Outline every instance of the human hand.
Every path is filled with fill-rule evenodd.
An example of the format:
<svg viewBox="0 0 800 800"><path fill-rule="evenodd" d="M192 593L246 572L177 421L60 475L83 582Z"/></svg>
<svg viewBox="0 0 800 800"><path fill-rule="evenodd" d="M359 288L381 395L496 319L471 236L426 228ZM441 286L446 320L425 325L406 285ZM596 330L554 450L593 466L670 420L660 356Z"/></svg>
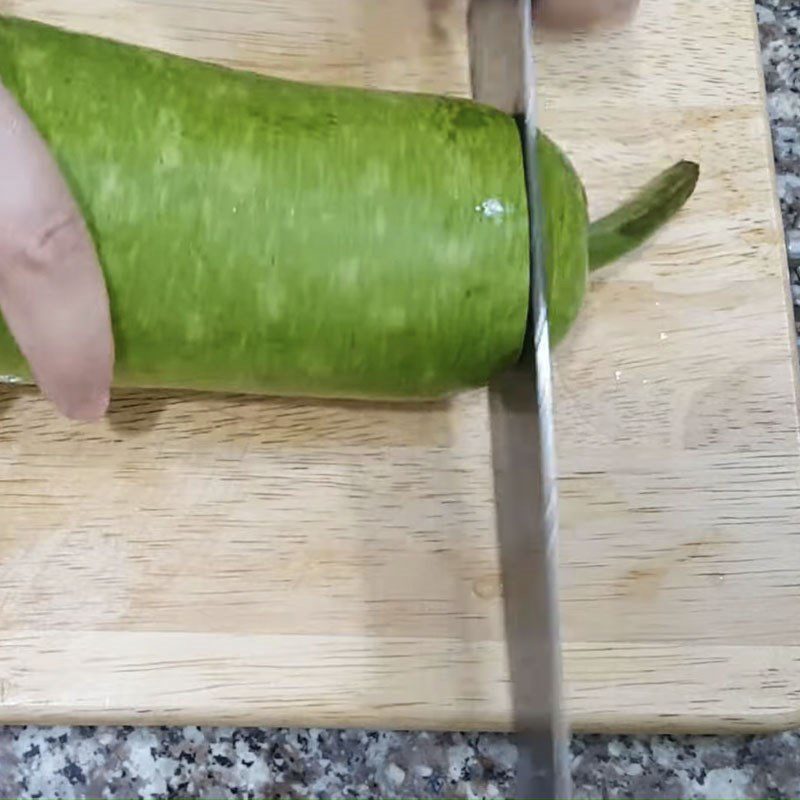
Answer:
<svg viewBox="0 0 800 800"><path fill-rule="evenodd" d="M632 17L640 0L534 0L534 11L537 21L546 27L564 29L582 29L605 25L621 24Z"/></svg>
<svg viewBox="0 0 800 800"><path fill-rule="evenodd" d="M10 93L0 83L0 310L42 392L69 418L85 420L100 418L108 408L114 356L108 297L98 258L82 215L48 147Z"/></svg>

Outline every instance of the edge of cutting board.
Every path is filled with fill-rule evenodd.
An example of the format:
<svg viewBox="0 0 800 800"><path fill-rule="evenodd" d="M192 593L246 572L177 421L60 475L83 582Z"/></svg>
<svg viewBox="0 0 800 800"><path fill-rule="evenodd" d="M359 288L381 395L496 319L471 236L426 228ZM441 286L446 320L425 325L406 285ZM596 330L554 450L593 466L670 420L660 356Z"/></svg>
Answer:
<svg viewBox="0 0 800 800"><path fill-rule="evenodd" d="M394 675L391 688L379 682L392 658L400 657L410 641L385 640L381 659L358 649L364 644L355 637L294 636L290 647L271 636L253 637L155 633L48 633L28 632L5 642L16 650L16 661L36 661L37 671L0 679L0 717L4 724L229 725L235 726L384 728L387 714L395 729L508 731L510 724L504 684L499 682L481 699L480 723L464 703L445 709L434 698L435 682L426 687L425 672L450 670L449 660L464 656L459 643L413 641L424 669L407 677L419 683L415 701L410 703L400 675ZM701 733L775 731L800 725L800 647L763 647L755 659L751 646L688 647L645 643L623 646L570 644L566 648L568 659L569 705L591 700L592 707L606 709L583 715L572 723L575 731L600 732ZM279 668L272 655L274 647L300 662L336 658L344 665L339 681L308 692L307 667L293 671ZM472 649L469 670L487 669L504 657L501 643L483 644ZM682 692L671 713L651 713L652 691L674 691L678 685ZM125 691L112 698L104 697L104 687L118 682L121 673L128 679ZM255 700L266 675L275 675L262 703ZM759 691L749 696L741 692L742 681ZM147 706L136 701L138 693L148 696ZM452 675L457 681L466 677L456 669ZM213 665L213 683L209 683L208 669ZM362 691L352 689L360 678Z"/></svg>

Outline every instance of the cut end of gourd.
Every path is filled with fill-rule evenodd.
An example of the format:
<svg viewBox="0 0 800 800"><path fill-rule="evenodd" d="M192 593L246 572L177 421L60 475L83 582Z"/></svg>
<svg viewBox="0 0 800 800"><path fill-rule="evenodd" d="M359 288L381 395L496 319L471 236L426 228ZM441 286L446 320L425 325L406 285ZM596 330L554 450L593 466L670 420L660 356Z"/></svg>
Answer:
<svg viewBox="0 0 800 800"><path fill-rule="evenodd" d="M678 162L652 180L631 199L609 215L591 224L589 230L589 271L595 271L637 248L677 213L692 195L698 181L700 169L697 163L685 160Z"/></svg>

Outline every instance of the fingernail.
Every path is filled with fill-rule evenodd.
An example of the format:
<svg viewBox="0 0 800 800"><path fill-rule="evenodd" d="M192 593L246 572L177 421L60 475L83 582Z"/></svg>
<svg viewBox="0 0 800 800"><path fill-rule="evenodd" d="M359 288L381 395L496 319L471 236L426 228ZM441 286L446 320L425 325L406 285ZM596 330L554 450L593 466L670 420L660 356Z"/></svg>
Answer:
<svg viewBox="0 0 800 800"><path fill-rule="evenodd" d="M106 390L73 399L67 403L56 403L58 410L71 420L81 422L96 422L103 418L107 412L110 404L110 392Z"/></svg>

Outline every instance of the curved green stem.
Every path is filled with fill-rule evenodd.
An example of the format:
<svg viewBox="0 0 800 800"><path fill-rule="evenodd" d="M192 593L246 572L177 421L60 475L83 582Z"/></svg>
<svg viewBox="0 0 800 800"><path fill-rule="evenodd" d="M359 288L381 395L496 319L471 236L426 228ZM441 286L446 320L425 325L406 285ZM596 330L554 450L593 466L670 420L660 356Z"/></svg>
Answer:
<svg viewBox="0 0 800 800"><path fill-rule="evenodd" d="M689 161L680 161L653 179L629 201L610 214L592 223L589 229L589 261L590 271L596 270L626 254L640 245L681 209L694 190L699 176L699 165Z"/></svg>

